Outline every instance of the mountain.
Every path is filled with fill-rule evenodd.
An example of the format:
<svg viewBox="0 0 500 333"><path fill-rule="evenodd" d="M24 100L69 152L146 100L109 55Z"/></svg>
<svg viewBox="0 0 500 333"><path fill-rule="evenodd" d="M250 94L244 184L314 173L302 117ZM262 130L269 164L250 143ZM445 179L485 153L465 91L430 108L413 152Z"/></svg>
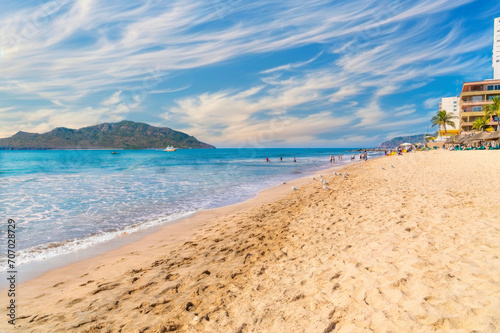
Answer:
<svg viewBox="0 0 500 333"><path fill-rule="evenodd" d="M421 143L426 142L424 138L427 134L421 134L417 135L397 137L379 144L376 148L379 149L392 149L397 147L401 144L406 142L411 143ZM436 135L438 134L436 133L434 134L430 134L431 136Z"/></svg>
<svg viewBox="0 0 500 333"><path fill-rule="evenodd" d="M123 121L116 123L104 123L75 130L62 127L56 128L49 132L41 134L22 132L21 131L9 138L0 139L0 149L6 150L13 149L86 149L132 149L155 148L163 148L170 145L179 148L216 148L213 146L199 141L194 137L182 132L176 131L166 127L156 127L143 123L128 121Z"/></svg>

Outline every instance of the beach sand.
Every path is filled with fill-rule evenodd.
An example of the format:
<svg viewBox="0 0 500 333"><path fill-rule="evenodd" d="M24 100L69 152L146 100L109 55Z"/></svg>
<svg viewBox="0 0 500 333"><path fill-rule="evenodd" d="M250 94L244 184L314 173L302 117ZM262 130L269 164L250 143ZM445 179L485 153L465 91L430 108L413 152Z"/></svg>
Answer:
<svg viewBox="0 0 500 333"><path fill-rule="evenodd" d="M382 158L348 166L349 179L325 174L330 190L325 190L319 181L301 179L265 191L258 197L245 203L201 213L178 224L169 226L139 241L97 257L54 270L18 286L16 331L7 322L6 315L0 322L0 330L30 332L317 332L424 332L443 331L466 332L499 332L500 325L500 153L496 151L430 151ZM0 298L0 304L9 304L4 290Z"/></svg>

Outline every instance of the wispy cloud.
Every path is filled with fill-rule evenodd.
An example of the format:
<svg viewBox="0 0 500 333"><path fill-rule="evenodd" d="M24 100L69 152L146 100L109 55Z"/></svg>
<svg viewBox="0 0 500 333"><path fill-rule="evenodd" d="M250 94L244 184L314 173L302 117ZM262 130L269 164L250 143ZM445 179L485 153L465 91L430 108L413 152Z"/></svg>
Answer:
<svg viewBox="0 0 500 333"><path fill-rule="evenodd" d="M324 52L320 52L319 54L312 58L306 61L301 62L291 63L268 69L260 72L262 74L266 74L279 71L297 69L313 62L320 57L323 53Z"/></svg>
<svg viewBox="0 0 500 333"><path fill-rule="evenodd" d="M182 91L190 88L192 86L188 85L180 88L171 89L167 89L153 90L148 93L152 94L167 94Z"/></svg>
<svg viewBox="0 0 500 333"><path fill-rule="evenodd" d="M434 98L429 98L425 100L423 104L426 109L438 109L439 102L441 101L441 97L432 97Z"/></svg>
<svg viewBox="0 0 500 333"><path fill-rule="evenodd" d="M491 46L491 32L484 30L472 32L464 27L464 21L450 19L450 12L475 1L462 0L381 1L377 0L332 1L322 0L306 1L229 1L193 0L117 2L106 0L53 0L34 7L27 5L1 6L0 23L0 49L3 55L0 59L0 93L14 100L13 105L0 104L0 109L18 110L16 119L9 118L0 128L0 137L21 129L36 131L62 125L79 127L105 120L119 119L133 112L149 112L210 142L235 144L250 141L269 132L270 123L278 120L285 125L270 138L257 141L292 144L305 141L322 144L341 135L353 138L376 137L375 130L385 131L392 127L422 121L419 109L429 104L410 101L394 106L386 100L391 96L424 87L436 77L459 73L463 76L484 73L489 60L481 51ZM224 64L239 63L253 81L237 83L235 79L226 84L215 77L202 77L217 84L213 86L196 82L197 70L217 66L224 72ZM285 58L278 64L260 66L246 69L245 58L257 54L267 56L309 47L315 52ZM352 131L372 131L369 137ZM391 123L391 113L401 118ZM17 101L34 101L38 103L25 103ZM158 114L147 110L162 110Z"/></svg>

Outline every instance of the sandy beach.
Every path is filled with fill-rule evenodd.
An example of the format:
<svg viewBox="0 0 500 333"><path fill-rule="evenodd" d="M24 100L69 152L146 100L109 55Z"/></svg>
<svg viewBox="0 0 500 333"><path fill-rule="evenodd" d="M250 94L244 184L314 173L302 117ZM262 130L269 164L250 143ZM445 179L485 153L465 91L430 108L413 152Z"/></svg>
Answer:
<svg viewBox="0 0 500 333"><path fill-rule="evenodd" d="M262 192L257 198L240 204L203 212L135 242L101 256L54 270L18 286L16 329L4 319L0 321L0 330L4 332L267 332L450 332L499 332L500 325L500 153L496 151L431 151L381 158L351 165L342 171L349 174L348 180L328 172L323 174L330 190L323 189L322 183L307 177ZM8 304L7 293L2 290L0 304Z"/></svg>

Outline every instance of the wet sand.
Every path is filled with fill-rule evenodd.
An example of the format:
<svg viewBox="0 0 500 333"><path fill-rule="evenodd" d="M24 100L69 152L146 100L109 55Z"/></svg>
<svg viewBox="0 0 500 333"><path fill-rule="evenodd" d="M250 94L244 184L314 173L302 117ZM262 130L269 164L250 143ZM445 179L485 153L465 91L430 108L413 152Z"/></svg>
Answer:
<svg viewBox="0 0 500 333"><path fill-rule="evenodd" d="M324 173L330 190L324 190L320 181L307 178L299 179L262 192L257 198L240 204L200 213L178 224L170 225L139 241L97 257L54 270L18 286L16 330L5 319L0 322L0 330L30 332L305 332L417 331L495 332L500 330L500 184L500 153L495 151L470 151L464 152L431 151L383 158L349 166L343 172L349 172L349 179ZM8 304L5 290L0 296L0 304Z"/></svg>

